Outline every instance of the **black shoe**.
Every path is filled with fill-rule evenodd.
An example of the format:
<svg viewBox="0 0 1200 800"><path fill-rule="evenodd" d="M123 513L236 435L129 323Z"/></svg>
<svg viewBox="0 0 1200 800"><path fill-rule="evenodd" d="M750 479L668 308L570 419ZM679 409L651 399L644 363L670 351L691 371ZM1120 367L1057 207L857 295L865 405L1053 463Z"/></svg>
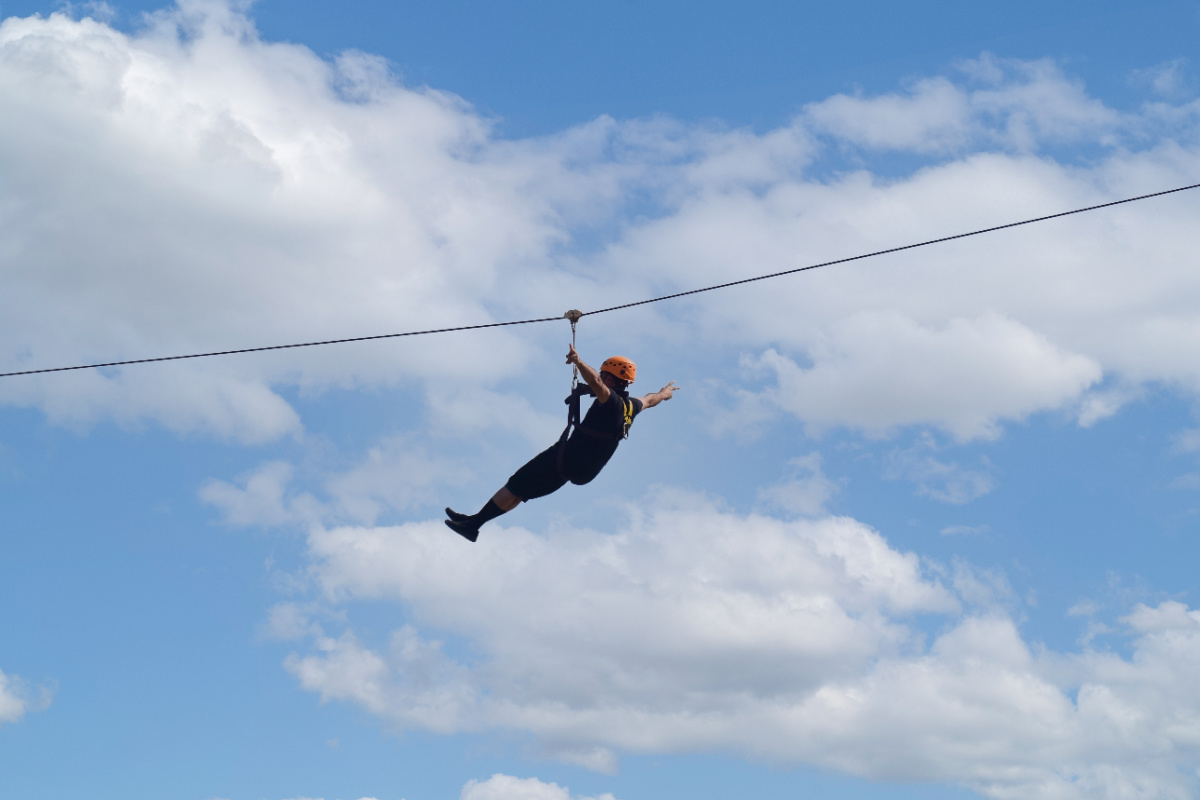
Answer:
<svg viewBox="0 0 1200 800"><path fill-rule="evenodd" d="M470 525L464 521L446 520L445 525L471 542L476 542L479 533L479 529Z"/></svg>
<svg viewBox="0 0 1200 800"><path fill-rule="evenodd" d="M448 507L445 510L446 516L451 520L455 522L461 522L467 519L470 515L463 514Z"/></svg>

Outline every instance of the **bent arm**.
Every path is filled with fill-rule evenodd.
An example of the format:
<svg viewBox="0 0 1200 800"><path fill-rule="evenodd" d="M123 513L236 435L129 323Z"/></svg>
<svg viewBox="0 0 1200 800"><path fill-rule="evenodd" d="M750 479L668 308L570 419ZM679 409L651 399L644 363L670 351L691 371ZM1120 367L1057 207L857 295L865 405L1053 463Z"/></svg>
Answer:
<svg viewBox="0 0 1200 800"><path fill-rule="evenodd" d="M611 390L601 380L598 372L580 358L573 345L569 345L569 351L567 356L566 363L575 365L583 378L599 402L603 404L610 398Z"/></svg>
<svg viewBox="0 0 1200 800"><path fill-rule="evenodd" d="M668 385L656 392L648 394L640 398L644 409L653 407L664 401L672 398L673 394L679 387L676 386L673 380Z"/></svg>

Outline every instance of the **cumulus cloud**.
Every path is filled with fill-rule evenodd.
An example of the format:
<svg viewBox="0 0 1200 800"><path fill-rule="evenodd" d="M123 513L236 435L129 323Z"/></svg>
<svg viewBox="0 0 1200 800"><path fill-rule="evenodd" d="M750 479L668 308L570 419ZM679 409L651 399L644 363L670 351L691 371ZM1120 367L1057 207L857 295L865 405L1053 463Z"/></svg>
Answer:
<svg viewBox="0 0 1200 800"><path fill-rule="evenodd" d="M11 369L320 339L559 313L567 307L618 302L792 267L1176 185L1200 173L1190 106L1156 104L1141 116L1109 110L1053 62L979 58L944 76L918 78L897 95L835 97L809 105L788 124L763 133L665 120L598 119L537 140L501 140L487 120L450 93L400 84L380 58L351 51L325 61L304 47L263 41L244 12L219 0L184 0L131 36L93 19L11 18L0 24L0 165L3 366ZM759 357L778 373L780 407L815 425L878 431L906 425L933 425L962 438L992 438L1006 422L1050 409L1077 408L1085 426L1117 410L1120 397L1087 394L1104 377L1134 388L1151 381L1198 391L1194 199L1179 197L782 281L641 311L630 328L610 335L613 346L644 340L647 331L689 369L709 368L688 350L701 343L709 355ZM252 442L299 434L303 424L279 389L425 384L433 430L460 436L496 424L536 437L551 421L502 384L528 373L542 343L524 330L499 329L471 339L471 359L454 336L272 354L5 381L0 401L40 408L62 424L154 421L176 431ZM920 167L885 180L872 170L895 149L917 154ZM1064 142L1087 145L1095 155L1086 165L1059 163L1053 155Z"/></svg>
<svg viewBox="0 0 1200 800"><path fill-rule="evenodd" d="M1164 224L1134 212L1138 219L1122 222L1121 231L1135 231L1142 252L1086 221L1060 232L1042 229L1008 237L1000 247L955 245L795 279L784 279L744 300L732 293L695 301L702 311L695 315L705 346L734 343L759 352L760 363L778 374L771 400L815 427L846 426L877 434L903 425L934 425L962 439L995 437L1003 423L1043 411L1080 405L1089 390L1111 373L1131 384L1163 379L1188 388L1195 384L1183 318L1151 324L1132 307L1163 302L1184 261L1138 228L1143 218L1151 229ZM706 197L630 235L612 258L692 276L691 284L717 280L731 262L793 267L1028 216L1030 209L1073 208L1092 190L1068 180L1066 171L1042 161L991 154L948 164L890 185L874 185L866 175L851 175L834 184L781 186L762 200L744 196ZM1124 300L1112 292L1129 277L1128 263L1153 261L1164 282L1150 292L1127 285ZM1095 397L1079 416L1085 425L1115 411L1127 395ZM992 187L986 194L966 189L968 185Z"/></svg>
<svg viewBox="0 0 1200 800"><path fill-rule="evenodd" d="M668 741L710 742L710 717L739 716L737 696L753 705L804 694L834 676L849 676L878 656L914 647L920 636L897 618L957 608L953 594L925 574L915 555L895 552L870 528L845 519L786 522L725 514L700 496L666 494L645 517L636 513L631 529L615 536L580 530L545 539L519 529L488 529L478 548L455 550L440 522L371 529L347 527L312 531L309 541L314 577L326 598L392 598L412 607L417 623L471 638L488 662L475 670L456 662L438 641L409 626L396 632L386 650L377 652L351 634L319 638L316 653L289 658L288 668L321 697L352 700L398 722L449 730L501 727L532 728L556 756L607 770L612 763L611 745L625 746L627 736L643 742L634 749L655 749Z"/></svg>
<svg viewBox="0 0 1200 800"><path fill-rule="evenodd" d="M273 527L291 524L305 525L328 520L349 520L372 524L382 515L438 504L438 488L463 485L471 470L460 461L430 453L428 447L407 435L389 437L369 448L359 463L343 471L330 470L324 477L323 491L319 495L294 488L295 466L283 461L266 462L232 482L214 479L207 481L198 492L200 499L220 511L226 525Z"/></svg>
<svg viewBox="0 0 1200 800"><path fill-rule="evenodd" d="M489 527L478 545L465 551L432 522L392 528L338 528L311 533L312 574L327 602L393 599L410 609L414 622L395 631L384 648L362 640L351 631L315 637L311 652L291 654L285 664L304 687L325 699L353 702L395 724L445 733L509 728L530 733L548 755L603 771L614 770L619 752L732 751L783 763L813 763L878 780L951 781L996 798L1188 797L1194 786L1187 773L1200 765L1200 697L1189 678L1200 666L1200 614L1177 602L1138 606L1121 621L1130 637L1130 657L1090 650L1061 654L1027 642L1004 605L1012 595L1002 575L979 573L959 564L949 587L913 555L894 550L879 534L850 519L786 521L726 513L693 495L660 496L615 534L560 530L548 539L517 528ZM919 620L929 615L945 620L929 638Z"/></svg>
<svg viewBox="0 0 1200 800"><path fill-rule="evenodd" d="M6 674L0 670L0 724L19 722L27 712L43 710L50 705L53 697L53 690L47 686L33 688L18 676Z"/></svg>
<svg viewBox="0 0 1200 800"><path fill-rule="evenodd" d="M969 86L959 86L946 77L919 79L904 93L871 97L840 95L806 106L805 115L817 129L842 142L869 147L934 153L960 150L969 145L1027 151L1045 143L1084 139L1094 140L1119 128L1122 116L1087 95L1083 85L1071 79L1051 60L1023 61L997 58L986 54L980 59L961 63L958 69L972 81Z"/></svg>
<svg viewBox="0 0 1200 800"><path fill-rule="evenodd" d="M1054 408L1077 396L1102 375L1100 366L1088 358L1063 352L1021 324L990 313L974 320L954 319L942 330L928 330L896 314L859 314L848 319L829 332L823 352L813 354L815 364L807 369L771 349L762 355L763 363L777 375L777 387L771 395L775 403L814 425L835 424L851 418L876 435L902 425L929 424L942 426L961 440L996 437L998 420L1021 418L1037 410Z"/></svg>
<svg viewBox="0 0 1200 800"><path fill-rule="evenodd" d="M944 77L917 81L906 95L889 95L870 99L859 96L840 95L809 105L804 111L816 128L841 140L871 147L928 151L959 148L969 140L971 110L967 93Z"/></svg>
<svg viewBox="0 0 1200 800"><path fill-rule="evenodd" d="M1095 215L829 269L750 288L699 297L687 314L706 348L737 344L777 372L778 405L817 427L844 426L879 433L903 425L933 425L963 439L995 437L1005 422L1053 409L1075 409L1085 427L1113 414L1148 382L1165 382L1194 392L1191 316L1171 295L1197 291L1179 245L1192 239L1184 221L1196 200L1183 195L1168 207L1126 207L1115 217ZM1062 165L1049 158L982 150L885 181L862 169L827 181L783 180L760 194L698 191L673 214L638 227L611 250L611 263L672 274L680 285L716 283L729 276L728 264L748 264L745 274L798 267L1097 202L1102 193L1134 194L1157 184L1173 186L1197 174L1196 150L1167 139L1148 151L1117 151L1088 169ZM1110 376L1120 391L1094 392ZM1187 123L1174 131L1190 142L1194 125Z"/></svg>
<svg viewBox="0 0 1200 800"><path fill-rule="evenodd" d="M184 0L131 37L92 19L10 18L0 24L0 97L8 111L0 125L0 228L3 232L5 367L15 369L270 344L488 321L494 305L507 313L524 311L523 295L494 292L501 275L539 261L561 238L576 195L598 200L604 187L583 188L588 170L565 171L555 147L490 146L488 123L451 94L400 87L373 58L351 53L327 63L303 47L262 42L245 15L219 0ZM269 355L143 371L122 369L55 380L6 381L5 401L42 407L55 419L86 422L108 417L156 420L179 431L198 430L252 442L297 430L297 417L272 387L388 384L408 375L489 377L518 371L531 350L516 337L501 331L478 342L471 365L450 357L451 341Z"/></svg>

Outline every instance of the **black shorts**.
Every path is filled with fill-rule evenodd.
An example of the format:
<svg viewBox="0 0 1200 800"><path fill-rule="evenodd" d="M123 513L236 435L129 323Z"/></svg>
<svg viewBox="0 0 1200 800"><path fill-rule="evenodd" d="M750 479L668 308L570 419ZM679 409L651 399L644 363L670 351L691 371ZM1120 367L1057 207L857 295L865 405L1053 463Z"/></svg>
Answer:
<svg viewBox="0 0 1200 800"><path fill-rule="evenodd" d="M536 456L515 472L509 479L505 486L508 491L522 500L530 500L548 495L558 490L567 483L567 479L559 474L557 456L558 444L556 443Z"/></svg>

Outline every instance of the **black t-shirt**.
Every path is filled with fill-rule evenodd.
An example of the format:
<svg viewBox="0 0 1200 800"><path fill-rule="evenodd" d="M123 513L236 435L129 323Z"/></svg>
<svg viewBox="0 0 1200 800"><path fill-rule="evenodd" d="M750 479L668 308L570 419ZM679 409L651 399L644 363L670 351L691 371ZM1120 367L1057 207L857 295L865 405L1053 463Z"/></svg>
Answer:
<svg viewBox="0 0 1200 800"><path fill-rule="evenodd" d="M592 403L583 419L567 442L564 463L565 472L573 484L585 484L594 479L615 452L627 428L644 407L640 398L630 398L627 393L611 389L609 399L603 404L597 400Z"/></svg>

